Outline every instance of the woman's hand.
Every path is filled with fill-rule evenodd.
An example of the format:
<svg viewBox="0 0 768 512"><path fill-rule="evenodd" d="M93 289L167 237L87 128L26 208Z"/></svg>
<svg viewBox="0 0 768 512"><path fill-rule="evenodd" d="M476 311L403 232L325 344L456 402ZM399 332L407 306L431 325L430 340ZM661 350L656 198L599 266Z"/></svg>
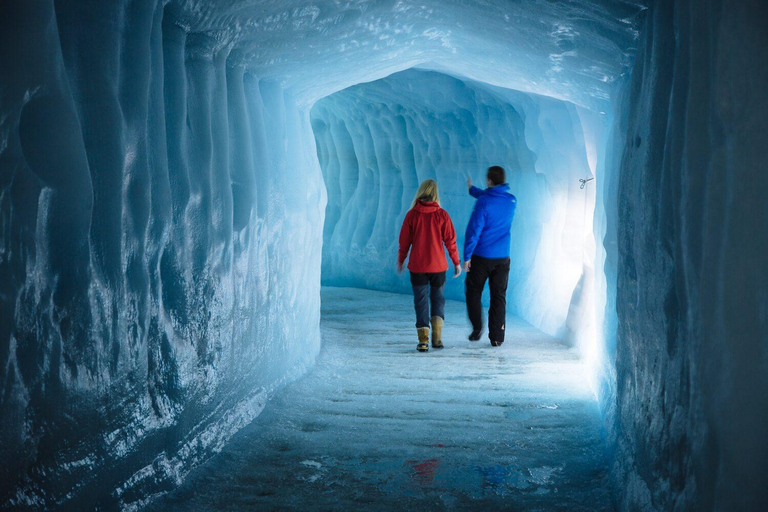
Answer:
<svg viewBox="0 0 768 512"><path fill-rule="evenodd" d="M398 262L396 268L397 273L400 274L403 272L403 267L404 269L403 262Z"/></svg>
<svg viewBox="0 0 768 512"><path fill-rule="evenodd" d="M454 266L454 276L452 277L456 278L460 276L462 272L461 266L460 264Z"/></svg>
<svg viewBox="0 0 768 512"><path fill-rule="evenodd" d="M465 272L469 272L471 267L471 259L464 262L464 268Z"/></svg>

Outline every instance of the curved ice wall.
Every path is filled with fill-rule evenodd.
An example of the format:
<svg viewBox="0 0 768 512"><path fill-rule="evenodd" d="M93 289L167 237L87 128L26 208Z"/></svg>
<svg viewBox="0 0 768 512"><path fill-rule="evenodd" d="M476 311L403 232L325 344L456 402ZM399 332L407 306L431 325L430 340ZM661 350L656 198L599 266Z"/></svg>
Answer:
<svg viewBox="0 0 768 512"><path fill-rule="evenodd" d="M210 36L185 30L184 21L162 2L95 3L87 7L73 3L15 2L0 15L0 46L3 50L0 137L2 244L0 248L0 383L0 440L0 506L63 504L84 510L100 506L133 506L170 487L260 412L270 392L281 383L303 373L319 349L319 274L324 195L308 117L278 83L246 74L240 54ZM303 182L299 199L294 187Z"/></svg>
<svg viewBox="0 0 768 512"><path fill-rule="evenodd" d="M411 293L407 272L399 276L394 271L399 230L420 181L430 178L438 180L442 204L452 218L457 231L459 248L463 250L464 232L475 201L467 192L466 181L470 176L478 186L485 187L485 170L491 165L502 165L508 171L508 182L519 201L512 229L511 269L508 296L510 309L549 333L567 338L586 327L575 320L565 325L573 297L574 309L590 307L591 296L573 293L586 267L592 267L594 244L584 244L592 238L591 218L595 203L592 188L581 188L580 179L594 178L587 157L587 148L577 107L564 101L497 88L431 71L408 70L371 83L353 86L316 102L311 114L318 154L328 194L323 253L323 282L332 285L355 286ZM463 300L463 279L448 279L446 296Z"/></svg>

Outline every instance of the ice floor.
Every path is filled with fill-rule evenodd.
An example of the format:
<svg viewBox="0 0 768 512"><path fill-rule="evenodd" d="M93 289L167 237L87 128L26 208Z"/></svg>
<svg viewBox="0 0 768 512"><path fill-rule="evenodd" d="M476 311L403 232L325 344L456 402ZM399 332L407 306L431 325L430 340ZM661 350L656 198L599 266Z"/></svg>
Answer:
<svg viewBox="0 0 768 512"><path fill-rule="evenodd" d="M215 458L191 473L181 488L151 504L149 510L426 510L452 509L519 510L611 510L606 456L596 402L585 380L582 366L575 353L553 338L518 320L509 319L506 345L493 349L486 339L473 343L466 340L468 329L463 303L449 301L446 307L445 350L417 354L410 296L354 289L324 288L322 308L323 349L311 374L279 391L255 422L243 430Z"/></svg>

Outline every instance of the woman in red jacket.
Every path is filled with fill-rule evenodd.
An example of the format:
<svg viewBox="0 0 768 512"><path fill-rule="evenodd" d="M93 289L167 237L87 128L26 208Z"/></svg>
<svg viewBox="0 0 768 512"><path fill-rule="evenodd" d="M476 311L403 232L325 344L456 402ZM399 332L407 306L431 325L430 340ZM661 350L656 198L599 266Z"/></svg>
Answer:
<svg viewBox="0 0 768 512"><path fill-rule="evenodd" d="M444 317L445 300L443 294L446 277L447 263L443 246L447 249L454 266L454 279L462 273L457 249L455 229L447 212L440 207L437 183L429 178L419 186L410 210L406 214L400 233L397 269L401 272L410 248L408 267L414 294L414 303L417 320L418 343L417 350L421 352L429 351L429 326L431 301L432 344L433 348L443 348L441 333Z"/></svg>

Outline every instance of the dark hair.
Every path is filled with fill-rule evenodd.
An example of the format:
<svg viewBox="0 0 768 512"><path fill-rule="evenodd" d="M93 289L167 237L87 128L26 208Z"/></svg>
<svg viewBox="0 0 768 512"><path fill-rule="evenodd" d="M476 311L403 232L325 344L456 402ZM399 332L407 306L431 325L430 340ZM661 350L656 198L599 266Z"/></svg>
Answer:
<svg viewBox="0 0 768 512"><path fill-rule="evenodd" d="M493 184L495 186L499 185L505 182L505 171L502 167L498 166L490 166L487 171L487 177Z"/></svg>

